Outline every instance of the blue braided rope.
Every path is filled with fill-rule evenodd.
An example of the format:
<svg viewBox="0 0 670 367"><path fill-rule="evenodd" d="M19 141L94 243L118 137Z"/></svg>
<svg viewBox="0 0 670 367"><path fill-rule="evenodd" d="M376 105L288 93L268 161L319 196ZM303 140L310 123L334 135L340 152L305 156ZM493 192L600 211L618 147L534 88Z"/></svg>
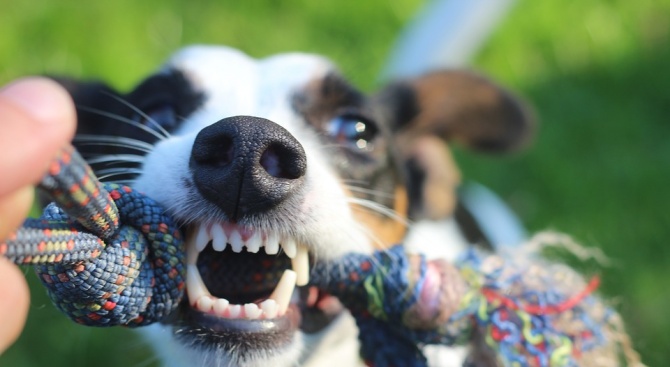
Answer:
<svg viewBox="0 0 670 367"><path fill-rule="evenodd" d="M112 326L116 325L141 326L161 320L175 309L183 296L185 275L183 242L178 229L157 203L129 188L105 183L104 188L111 194L119 210L121 226L105 243L104 248L87 260L75 262L46 263L36 266L36 270L56 306L76 322L92 326ZM77 231L86 231L81 224L73 223L63 211L52 205L43 218L50 222L70 223Z"/></svg>
<svg viewBox="0 0 670 367"><path fill-rule="evenodd" d="M37 273L56 307L76 322L91 326L106 326L123 325L132 327L145 325L161 320L176 309L184 294L185 280L185 251L181 233L173 221L155 201L125 186L100 183L83 159L69 146L61 154L49 168L49 174L41 181L40 188L56 201L49 205L40 219L30 219L4 243L0 243L0 254L20 264L34 264Z"/></svg>

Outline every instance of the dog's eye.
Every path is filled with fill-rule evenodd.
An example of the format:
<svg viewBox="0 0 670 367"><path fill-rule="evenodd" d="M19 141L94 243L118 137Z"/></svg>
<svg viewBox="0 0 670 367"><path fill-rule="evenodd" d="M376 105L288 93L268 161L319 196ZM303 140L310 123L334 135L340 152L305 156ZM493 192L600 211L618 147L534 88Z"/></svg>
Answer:
<svg viewBox="0 0 670 367"><path fill-rule="evenodd" d="M373 147L372 143L378 133L378 128L373 122L361 116L353 114L346 114L335 117L326 124L326 130L338 143L356 148L362 150L370 151Z"/></svg>
<svg viewBox="0 0 670 367"><path fill-rule="evenodd" d="M157 125L169 132L173 130L177 125L177 114L174 107L168 103L162 103L149 108L142 109L143 113L142 114L138 113L134 116L134 120L153 129L157 129Z"/></svg>

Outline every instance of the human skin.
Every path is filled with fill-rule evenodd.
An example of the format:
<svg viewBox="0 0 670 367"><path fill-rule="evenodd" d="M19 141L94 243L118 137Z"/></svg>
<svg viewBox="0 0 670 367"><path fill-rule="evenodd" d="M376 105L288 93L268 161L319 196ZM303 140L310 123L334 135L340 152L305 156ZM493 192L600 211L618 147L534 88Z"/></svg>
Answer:
<svg viewBox="0 0 670 367"><path fill-rule="evenodd" d="M0 160L0 240L4 239L23 222L33 201L34 186L45 173L49 163L55 156L60 148L70 141L74 133L76 122L76 115L73 103L66 91L56 83L46 78L32 77L18 80L0 89L0 145L2 153ZM4 352L19 336L25 323L29 305L29 292L25 276L17 266L0 257L0 353Z"/></svg>

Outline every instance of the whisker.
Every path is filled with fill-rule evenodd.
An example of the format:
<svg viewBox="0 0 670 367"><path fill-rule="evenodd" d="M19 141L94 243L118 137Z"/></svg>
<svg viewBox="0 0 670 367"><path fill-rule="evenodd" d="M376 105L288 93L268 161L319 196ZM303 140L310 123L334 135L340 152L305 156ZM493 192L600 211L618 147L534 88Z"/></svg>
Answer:
<svg viewBox="0 0 670 367"><path fill-rule="evenodd" d="M96 145L113 147L113 146L126 148L139 151L145 153L150 153L154 147L151 144L135 139L111 136L77 135L73 141L79 145Z"/></svg>
<svg viewBox="0 0 670 367"><path fill-rule="evenodd" d="M145 113L140 109L131 103L120 97L111 93L103 91L103 95L104 94L112 98L126 106L143 117L149 122L155 125L156 129L162 134L164 138L170 138L170 133L166 130L152 118Z"/></svg>
<svg viewBox="0 0 670 367"><path fill-rule="evenodd" d="M347 201L351 204L360 206L363 209L367 209L375 213L381 214L402 224L406 226L410 226L411 222L405 217L399 214L395 211L381 204L368 200L356 198L348 198Z"/></svg>
<svg viewBox="0 0 670 367"><path fill-rule="evenodd" d="M95 164L116 162L123 163L141 163L144 161L144 157L142 156L130 154L112 154L108 155L104 155L86 159L89 164Z"/></svg>
<svg viewBox="0 0 670 367"><path fill-rule="evenodd" d="M368 189L356 186L350 185L345 185L345 187L349 190L353 192L358 192L366 194L369 194L373 196L388 198L393 198L394 196L393 194L386 192L378 190Z"/></svg>
<svg viewBox="0 0 670 367"><path fill-rule="evenodd" d="M349 184L368 185L369 183L368 181L359 179L342 179L341 181L345 184Z"/></svg>
<svg viewBox="0 0 670 367"><path fill-rule="evenodd" d="M110 168L98 170L96 172L100 174L118 173L139 174L143 171L139 168L133 168L117 167L113 167L115 168Z"/></svg>
<svg viewBox="0 0 670 367"><path fill-rule="evenodd" d="M141 174L141 170L139 169L116 168L108 169L97 171L98 179L102 181L111 177L133 174Z"/></svg>
<svg viewBox="0 0 670 367"><path fill-rule="evenodd" d="M102 116L110 118L120 122L126 123L132 126L142 130L150 134L155 137L159 140L165 140L166 138L154 130L131 119L115 114L111 113L95 108L84 106L78 106L79 109Z"/></svg>

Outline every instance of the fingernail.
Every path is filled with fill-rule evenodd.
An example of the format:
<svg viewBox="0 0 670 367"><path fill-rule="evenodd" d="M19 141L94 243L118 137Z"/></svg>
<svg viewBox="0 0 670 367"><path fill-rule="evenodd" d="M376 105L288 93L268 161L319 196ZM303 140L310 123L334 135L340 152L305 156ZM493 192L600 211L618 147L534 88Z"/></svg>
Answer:
<svg viewBox="0 0 670 367"><path fill-rule="evenodd" d="M9 101L38 122L45 124L59 123L65 118L69 118L74 115L74 107L70 97L64 89L53 80L41 77L31 77L19 80L0 90L0 97Z"/></svg>

